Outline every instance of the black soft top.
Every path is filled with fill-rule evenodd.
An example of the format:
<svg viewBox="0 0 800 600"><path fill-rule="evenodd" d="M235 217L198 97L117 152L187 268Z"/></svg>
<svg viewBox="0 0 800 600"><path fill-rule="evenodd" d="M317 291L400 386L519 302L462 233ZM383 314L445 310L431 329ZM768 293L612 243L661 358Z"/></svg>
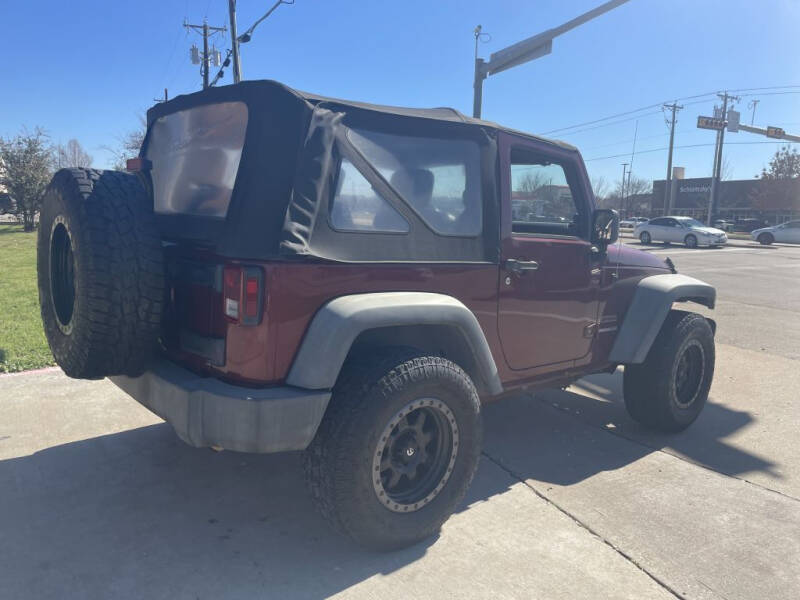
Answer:
<svg viewBox="0 0 800 600"><path fill-rule="evenodd" d="M207 104L236 101L245 102L249 112L243 151L226 219L187 216L156 215L165 240L191 241L212 247L220 255L241 258L263 259L308 256L341 261L464 261L471 262L496 261L499 253L499 195L497 181L497 131L505 131L573 151L570 145L506 128L491 122L469 117L452 108L423 109L387 106L337 99L299 91L274 81L261 80L208 89L157 104L147 111L148 132L140 154L146 156L152 124L163 116ZM438 236L402 206L403 202L351 147L344 132L351 125L391 133L477 141L481 149L481 164L483 215L483 235L475 237ZM344 156L353 161L368 179L412 224L411 234L403 236L333 231L328 225L328 207L338 162Z"/></svg>

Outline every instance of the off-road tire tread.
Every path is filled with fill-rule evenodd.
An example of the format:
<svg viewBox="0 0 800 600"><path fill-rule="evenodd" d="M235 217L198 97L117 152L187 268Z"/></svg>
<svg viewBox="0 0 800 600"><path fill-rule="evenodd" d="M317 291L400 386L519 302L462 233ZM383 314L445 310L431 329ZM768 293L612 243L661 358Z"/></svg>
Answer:
<svg viewBox="0 0 800 600"><path fill-rule="evenodd" d="M460 446L459 452L475 451L474 463L459 493L453 500L453 509L462 500L477 468L482 438L479 397L472 380L458 365L442 357L424 355L412 348L392 348L348 360L333 390L331 401L314 439L305 454L304 469L307 484L315 504L322 515L337 531L372 549L391 550L408 545L408 540L378 539L373 531L366 530L355 511L348 510L351 498L342 491L350 487L342 484L343 480L354 478L359 460L364 460L364 449L356 446L358 416L369 403L378 403L385 400L407 383L423 378L442 377L455 383L471 404L477 421L477 450ZM450 515L449 511L424 531L417 532L415 541L434 535Z"/></svg>
<svg viewBox="0 0 800 600"><path fill-rule="evenodd" d="M80 168L69 168L56 172L46 194L38 241L40 306L48 340L58 363L68 376L84 378L95 378L122 374L134 376L142 373L157 347L164 305L164 269L162 248L148 192L136 174ZM71 339L67 341L55 323L49 295L49 247L53 212L57 207L48 203L47 194L60 193L73 235L78 238L83 248L80 258L76 255L75 268L84 283L76 292L76 311Z"/></svg>
<svg viewBox="0 0 800 600"><path fill-rule="evenodd" d="M670 410L672 369L675 354L685 338L694 331L707 340L704 349L707 358L705 382L694 409L699 413L705 403L713 376L714 364L714 349L713 332L707 320L700 314L677 310L670 310L644 362L640 364L625 366L623 379L624 399L627 411L632 418L647 427L664 432L678 432L689 426L693 420L687 423L676 421Z"/></svg>

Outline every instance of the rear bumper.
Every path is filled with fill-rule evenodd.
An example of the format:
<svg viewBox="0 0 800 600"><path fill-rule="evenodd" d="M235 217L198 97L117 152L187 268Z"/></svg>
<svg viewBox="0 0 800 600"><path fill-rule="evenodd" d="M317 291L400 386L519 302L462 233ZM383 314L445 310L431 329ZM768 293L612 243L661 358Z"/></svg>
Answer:
<svg viewBox="0 0 800 600"><path fill-rule="evenodd" d="M314 437L331 395L329 391L310 390L289 386L255 389L232 385L213 378L202 377L166 360L161 360L139 377L115 376L108 378L138 402L171 424L179 437L189 445L197 447L219 446L223 448L242 452L267 453L305 449Z"/></svg>

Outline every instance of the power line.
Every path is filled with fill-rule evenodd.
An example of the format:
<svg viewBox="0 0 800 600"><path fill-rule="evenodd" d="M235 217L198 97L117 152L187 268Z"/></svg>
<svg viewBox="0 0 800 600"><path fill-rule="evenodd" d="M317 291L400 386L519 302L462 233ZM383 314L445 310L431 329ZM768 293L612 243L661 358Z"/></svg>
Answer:
<svg viewBox="0 0 800 600"><path fill-rule="evenodd" d="M624 116L630 115L656 107L661 106L663 102L658 103L619 113L598 119L555 129L543 132L539 135L546 135L558 132L594 124ZM784 86L775 86L756 88L743 88L732 91L738 92L743 91L774 90L785 90L795 88L800 88L800 85L788 85ZM682 97L677 98L676 101L692 100L716 95L717 91ZM761 94L742 94L746 96L753 95L773 95L786 93L791 94L800 93L800 91L786 91L784 92L768 92ZM686 105L699 103L703 102L695 102L693 103L687 103ZM633 120L634 117L627 120Z"/></svg>
<svg viewBox="0 0 800 600"><path fill-rule="evenodd" d="M725 145L743 145L766 144L792 144L797 143L784 140L779 141L736 142L729 142ZM584 159L585 163L586 162L624 157L630 157L629 153L625 153L607 156ZM700 144L678 145L674 146L674 148L679 149L716 146L716 143L698 143ZM668 146L663 147L636 151L640 154L656 152L668 150Z"/></svg>

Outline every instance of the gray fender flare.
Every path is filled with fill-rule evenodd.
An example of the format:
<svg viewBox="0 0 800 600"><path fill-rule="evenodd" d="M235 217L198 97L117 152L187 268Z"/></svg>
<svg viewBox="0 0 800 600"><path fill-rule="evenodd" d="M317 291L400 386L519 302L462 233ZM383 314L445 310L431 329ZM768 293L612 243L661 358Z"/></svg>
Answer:
<svg viewBox="0 0 800 600"><path fill-rule="evenodd" d="M663 274L645 277L638 282L632 301L627 311L609 356L609 361L618 364L638 364L643 363L667 315L676 301L692 301L713 309L715 304L716 292L713 286L689 276L678 274Z"/></svg>
<svg viewBox="0 0 800 600"><path fill-rule="evenodd" d="M458 331L464 344L468 347L481 380L475 382L479 389L483 388L490 396L502 393L502 386L490 348L476 317L465 305L453 297L441 294L422 292L383 292L347 295L331 300L318 310L307 330L285 383L307 389L329 389L333 387L353 343L360 334L369 330L388 327L438 325L449 326Z"/></svg>

